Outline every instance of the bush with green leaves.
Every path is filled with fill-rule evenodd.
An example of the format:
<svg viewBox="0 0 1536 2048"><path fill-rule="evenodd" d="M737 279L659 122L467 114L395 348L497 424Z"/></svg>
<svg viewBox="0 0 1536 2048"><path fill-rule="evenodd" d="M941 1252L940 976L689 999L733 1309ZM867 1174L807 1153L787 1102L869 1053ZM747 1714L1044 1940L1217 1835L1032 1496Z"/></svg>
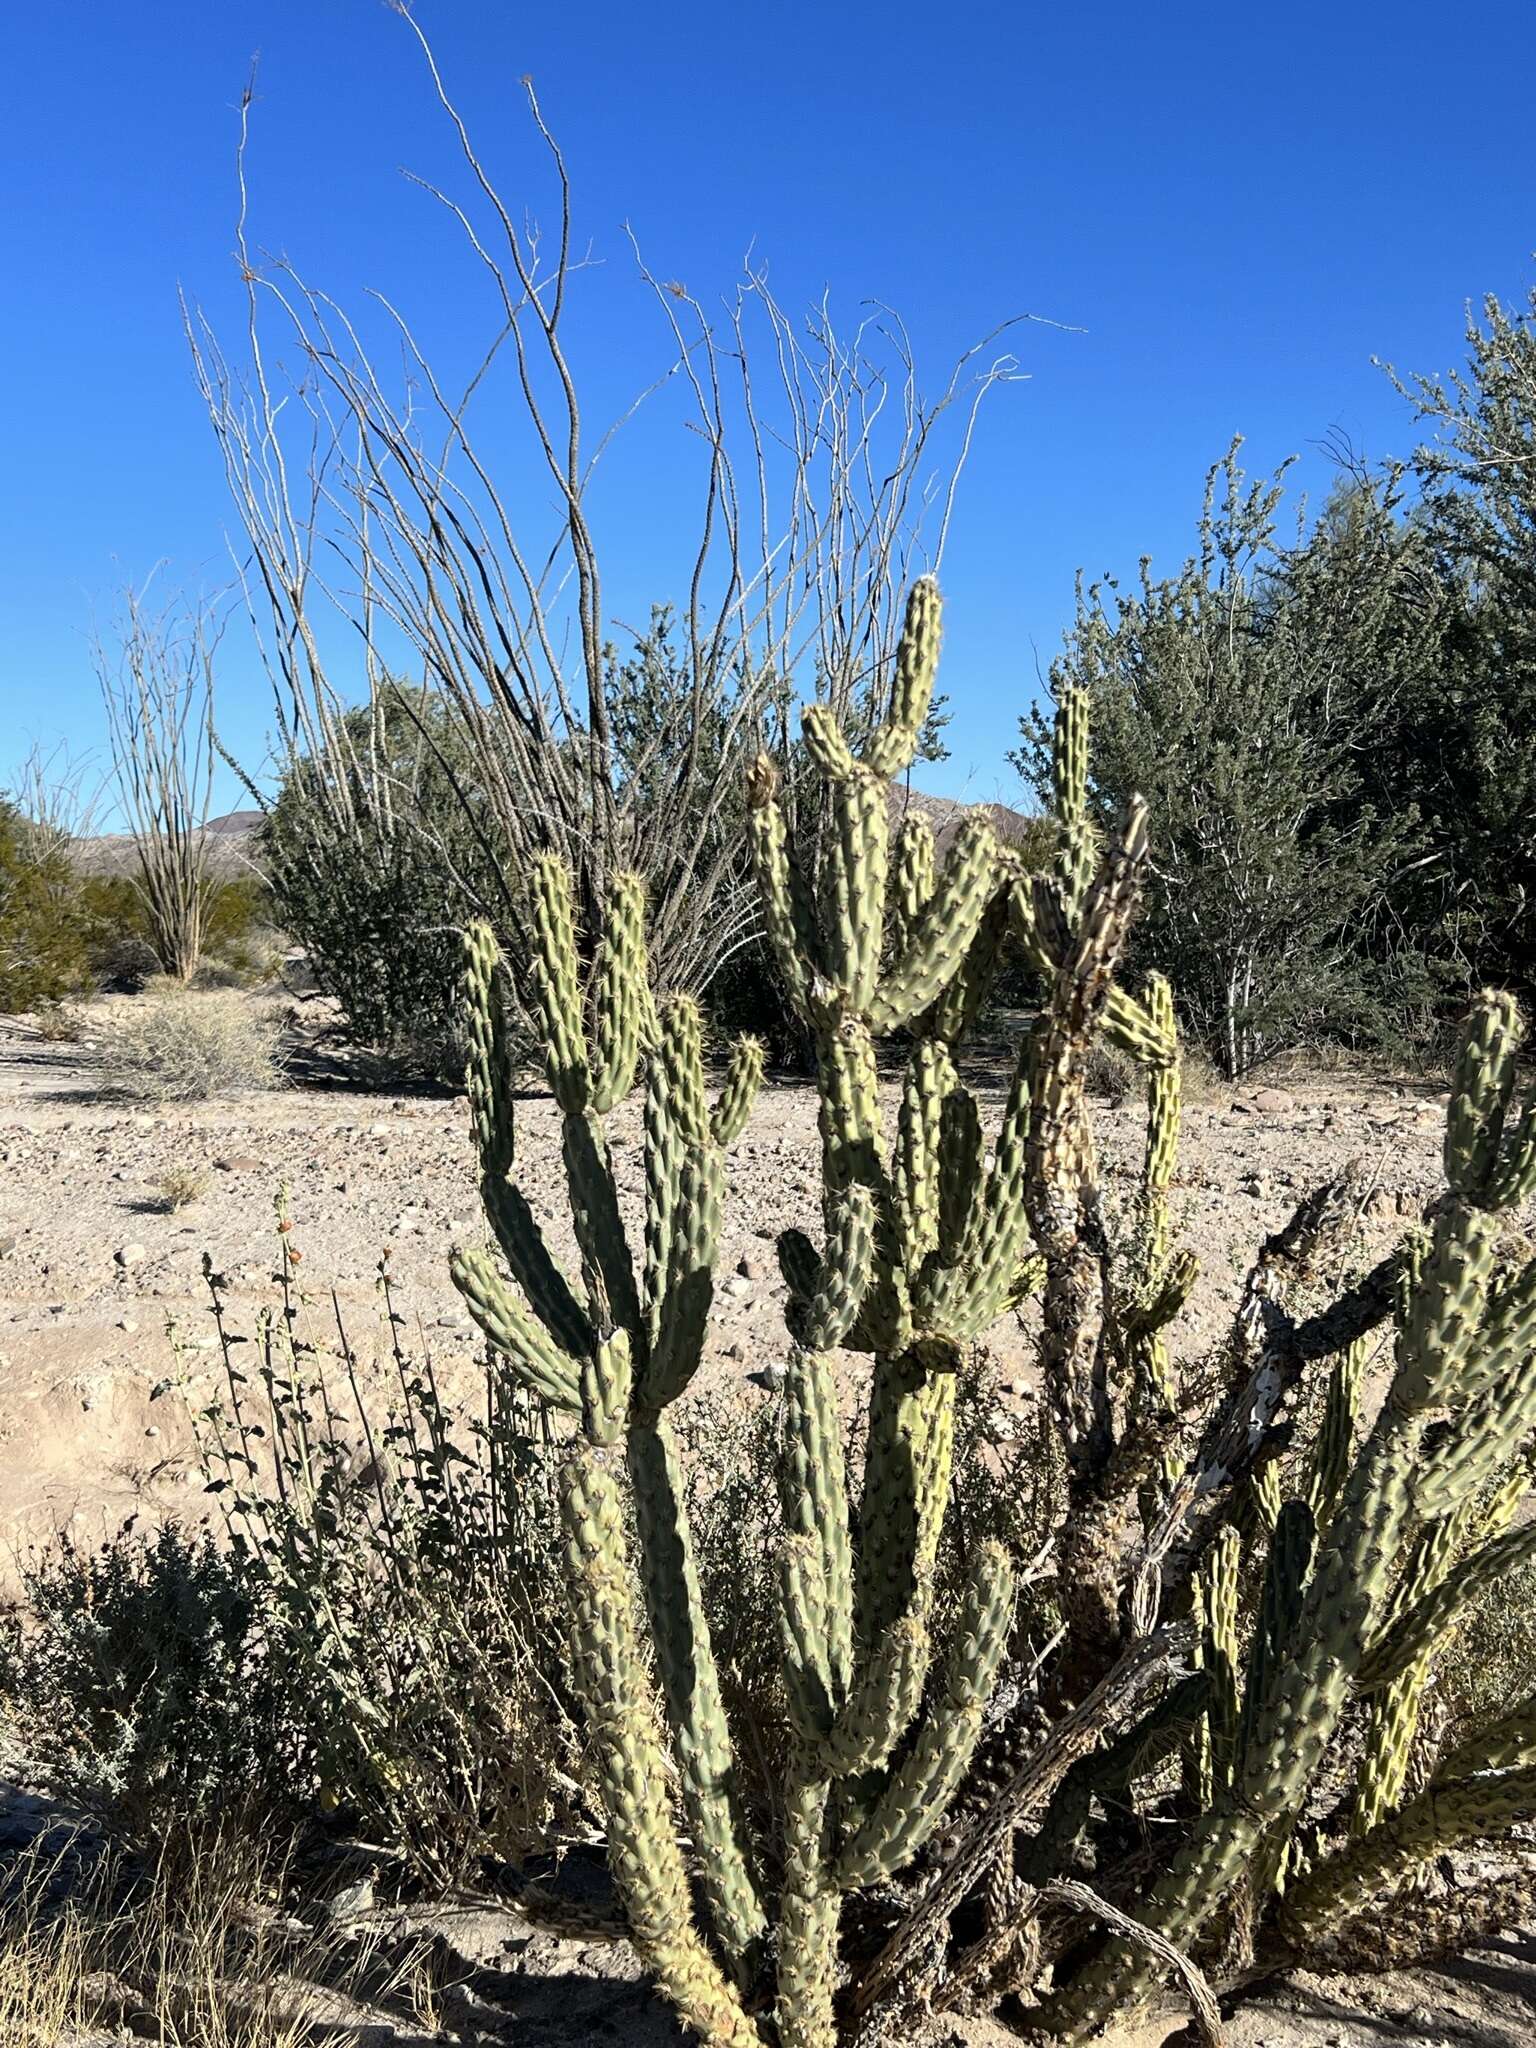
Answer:
<svg viewBox="0 0 1536 2048"><path fill-rule="evenodd" d="M463 1046L453 996L458 931L468 915L489 910L504 916L509 883L505 858L489 809L474 799L473 766L460 731L432 696L391 685L380 690L373 705L338 718L325 743L307 753L293 752L262 829L262 858L279 924L306 950L315 982L343 1009L352 1038L406 1070L457 1081L463 1071Z"/></svg>
<svg viewBox="0 0 1536 2048"><path fill-rule="evenodd" d="M1536 292L1533 287L1524 305L1507 305L1491 294L1467 315L1465 367L1447 375L1393 378L1432 433L1410 460L1421 495L1411 525L1433 563L1445 616L1441 662L1425 687L1402 706L1402 742L1386 764L1429 822L1434 861L1406 879L1416 887L1418 913L1454 930L1474 985L1479 978L1536 992L1536 741L1536 399Z"/></svg>
<svg viewBox="0 0 1536 2048"><path fill-rule="evenodd" d="M68 1796L112 1817L137 1845L162 1845L175 1831L249 1810L268 1818L287 1807L301 1748L299 1729L274 1685L266 1656L260 1594L207 1534L168 1527L148 1536L124 1531L99 1550L85 1553L65 1539L25 1563L22 1600L0 1632L0 1707L26 1760Z"/></svg>
<svg viewBox="0 0 1536 2048"><path fill-rule="evenodd" d="M26 1011L79 993L89 984L92 925L66 843L61 837L36 826L13 801L0 795L0 1014Z"/></svg>
<svg viewBox="0 0 1536 2048"><path fill-rule="evenodd" d="M1249 481L1237 466L1236 445L1210 473L1196 551L1173 576L1157 578L1144 560L1139 588L1124 593L1112 580L1080 592L1077 619L1051 677L1053 692L1089 688L1095 707L1092 789L1101 825L1138 793L1147 800L1156 847L1137 956L1173 977L1182 1014L1231 1079L1277 1051L1331 1037L1357 1045L1402 1045L1432 1014L1438 988L1434 957L1448 942L1406 922L1398 899L1402 880L1429 859L1429 839L1415 807L1396 800L1376 757L1389 747L1404 698L1423 691L1437 666L1441 627L1435 597L1419 602L1429 554L1422 536L1395 519L1396 495L1364 487L1339 493L1309 540L1289 548L1276 537L1281 481ZM1019 766L1043 790L1050 782L1050 723L1037 711L1025 717Z"/></svg>
<svg viewBox="0 0 1536 2048"><path fill-rule="evenodd" d="M132 993L161 973L149 916L141 889L131 873L84 872L80 879L80 903L88 928L88 950L91 978L100 986ZM261 875L253 873L207 880L201 917L201 959L191 984L200 987L241 984L258 980L267 969L270 949L266 942L273 919L270 893Z"/></svg>

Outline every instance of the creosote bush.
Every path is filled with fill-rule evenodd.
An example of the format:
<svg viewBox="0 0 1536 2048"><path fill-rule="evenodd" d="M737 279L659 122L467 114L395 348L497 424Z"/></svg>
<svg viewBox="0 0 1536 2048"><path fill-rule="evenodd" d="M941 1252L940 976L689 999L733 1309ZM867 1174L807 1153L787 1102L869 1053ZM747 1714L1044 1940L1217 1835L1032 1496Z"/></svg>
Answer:
<svg viewBox="0 0 1536 2048"><path fill-rule="evenodd" d="M89 922L80 901L78 882L65 845L54 835L41 830L11 800L0 795L0 1013L12 1013L54 1004L81 991L89 976Z"/></svg>
<svg viewBox="0 0 1536 2048"><path fill-rule="evenodd" d="M821 1242L789 1229L778 1243L789 1299L774 1535L764 1545L761 1487L748 1541L773 1550L781 1707L763 1739L764 1686L737 1683L765 1647L700 1549L675 1415L704 1352L730 1146L748 1114L761 1061L743 1041L716 1096L705 1087L696 1006L650 989L641 883L615 876L584 987L570 875L552 858L537 865L530 990L561 1125L579 1269L560 1266L519 1187L506 971L484 926L465 941L470 1100L486 1215L500 1256L460 1246L451 1271L486 1338L557 1439L574 1703L582 1719L628 1937L692 2030L710 2044L827 2048L913 2008L992 2007L1024 2032L1081 2042L1136 2011L1171 1968L1210 2019L1206 1970L1230 1982L1352 1942L1397 1960L1447 1937L1446 1916L1383 1913L1394 1887L1429 1858L1536 1815L1536 1700L1503 1702L1445 1743L1422 1711L1432 1673L1481 1593L1536 1553L1536 1529L1522 1519L1536 1411L1536 1262L1504 1253L1509 1220L1536 1191L1536 1101L1515 1101L1522 1022L1509 998L1481 996L1462 1035L1446 1128L1446 1192L1389 1257L1310 1310L1305 1294L1354 1218L1347 1186L1321 1187L1257 1253L1224 1351L1200 1379L1180 1371L1169 1335L1196 1277L1172 1225L1182 1089L1171 990L1157 975L1135 994L1118 980L1149 850L1144 805L1102 838L1088 806L1088 694L1063 689L1049 755L1058 840L1050 873L1028 873L970 819L937 873L929 827L910 817L892 841L886 786L910 756L931 695L940 626L936 588L914 587L884 722L855 750L825 705L805 711L804 736L833 824L817 889L796 871L772 762L760 761L747 790L762 913L780 977L814 1045L824 1158ZM957 1418L988 1327L1037 1297L1041 1386L1034 1489L991 1531L975 1512L984 1443L956 1487ZM992 1133L955 1065L1010 934L1046 993ZM1147 1144L1135 1214L1107 1228L1085 1097L1099 1041L1134 1060L1146 1100ZM643 1234L631 1243L605 1124L644 1062ZM892 1129L876 1086L875 1043L903 1032L911 1045ZM839 1401L848 1351L870 1357L851 1429Z"/></svg>

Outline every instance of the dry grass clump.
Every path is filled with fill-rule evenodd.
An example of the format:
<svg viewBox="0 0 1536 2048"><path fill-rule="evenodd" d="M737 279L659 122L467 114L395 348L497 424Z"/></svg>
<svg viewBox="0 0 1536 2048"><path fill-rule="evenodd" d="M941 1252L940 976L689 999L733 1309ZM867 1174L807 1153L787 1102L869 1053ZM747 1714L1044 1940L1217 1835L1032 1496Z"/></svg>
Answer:
<svg viewBox="0 0 1536 2048"><path fill-rule="evenodd" d="M210 1175L201 1168L186 1164L173 1164L155 1181L155 1189L167 1213L176 1214L202 1197L210 1184Z"/></svg>
<svg viewBox="0 0 1536 2048"><path fill-rule="evenodd" d="M44 1043L78 1043L82 1035L79 1016L61 1001L51 1000L39 1004L32 1013L31 1024L36 1037Z"/></svg>
<svg viewBox="0 0 1536 2048"><path fill-rule="evenodd" d="M264 1865L254 1845L219 1837L199 1840L132 1881L112 1857L81 1873L68 1870L69 1849L50 1859L34 1854L13 1871L0 1914L0 2039L7 2048L72 2048L102 2036L152 2040L159 2048L315 2048L338 2037L367 2038L382 2019L406 2020L435 2031L434 1993L423 1942L406 1940L389 1952L377 1936L348 1938L332 1927L317 1928L281 1909L282 1874Z"/></svg>
<svg viewBox="0 0 1536 2048"><path fill-rule="evenodd" d="M281 1025L274 1011L232 992L166 988L136 998L101 1045L99 1059L108 1086L114 1094L151 1103L189 1101L270 1088L279 1083Z"/></svg>

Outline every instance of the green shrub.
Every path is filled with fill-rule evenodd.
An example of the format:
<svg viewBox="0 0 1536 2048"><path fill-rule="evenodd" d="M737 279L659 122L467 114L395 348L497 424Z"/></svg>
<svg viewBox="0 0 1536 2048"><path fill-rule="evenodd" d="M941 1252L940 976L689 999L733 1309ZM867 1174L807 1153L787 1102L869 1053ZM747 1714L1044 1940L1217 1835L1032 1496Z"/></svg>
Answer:
<svg viewBox="0 0 1536 2048"><path fill-rule="evenodd" d="M469 773L463 741L439 705L388 690L375 707L348 714L328 750L292 758L261 837L277 920L306 950L317 985L344 1009L353 1039L406 1070L457 1081L463 1074L463 1046L457 1012L458 934L477 904L500 898L498 841L487 818L472 826L449 778Z"/></svg>
<svg viewBox="0 0 1536 2048"><path fill-rule="evenodd" d="M87 952L91 976L98 986L135 993L161 972L144 899L134 879L126 873L84 875L78 888L87 930ZM198 986L242 985L259 978L266 968L268 949L262 941L273 917L270 892L261 877L251 873L211 883L204 930L203 958L194 980Z"/></svg>
<svg viewBox="0 0 1536 2048"><path fill-rule="evenodd" d="M79 993L89 981L89 922L65 840L38 828L10 800L0 796L0 1012L24 1011Z"/></svg>
<svg viewBox="0 0 1536 2048"><path fill-rule="evenodd" d="M206 1538L169 1527L150 1537L125 1533L88 1556L63 1539L26 1568L23 1605L0 1631L0 1698L28 1760L69 1796L111 1816L141 1846L163 1842L177 1827L254 1803L283 1803L294 1750L295 1732L267 1682L260 1650L259 1603L233 1563Z"/></svg>

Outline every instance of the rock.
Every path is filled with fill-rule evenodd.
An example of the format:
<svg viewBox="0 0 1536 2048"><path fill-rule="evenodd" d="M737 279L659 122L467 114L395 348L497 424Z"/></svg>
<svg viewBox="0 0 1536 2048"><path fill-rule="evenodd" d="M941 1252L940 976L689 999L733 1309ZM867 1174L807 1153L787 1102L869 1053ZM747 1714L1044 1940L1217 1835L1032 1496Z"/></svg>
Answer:
<svg viewBox="0 0 1536 2048"><path fill-rule="evenodd" d="M1256 1091L1252 1098L1253 1107L1263 1114L1272 1115L1284 1114L1293 1111L1296 1106L1294 1097L1288 1091L1267 1087Z"/></svg>
<svg viewBox="0 0 1536 2048"><path fill-rule="evenodd" d="M750 1282L760 1281L764 1276L764 1270L761 1262L747 1253L740 1258L736 1270L738 1274Z"/></svg>
<svg viewBox="0 0 1536 2048"><path fill-rule="evenodd" d="M745 1360L746 1350L745 1345L738 1340L724 1348L723 1357L734 1362L741 1362Z"/></svg>
<svg viewBox="0 0 1536 2048"><path fill-rule="evenodd" d="M735 1299L743 1299L752 1292L752 1282L738 1273L730 1277L727 1283L727 1293Z"/></svg>
<svg viewBox="0 0 1536 2048"><path fill-rule="evenodd" d="M370 1873L367 1877L338 1891L325 1906L325 1917L333 1925L343 1922L351 1916L371 1912L375 1902L375 1877Z"/></svg>
<svg viewBox="0 0 1536 2048"><path fill-rule="evenodd" d="M115 1262L120 1268L131 1269L143 1263L147 1256L146 1248L137 1243L130 1243L118 1248L114 1255Z"/></svg>
<svg viewBox="0 0 1536 2048"><path fill-rule="evenodd" d="M120 1331L131 1334L136 1332L139 1327L138 1323L134 1318L124 1316L118 1320L117 1327Z"/></svg>
<svg viewBox="0 0 1536 2048"><path fill-rule="evenodd" d="M219 1158L214 1161L215 1170L228 1173L260 1172L264 1170L264 1162L254 1157L242 1155L234 1155L229 1157Z"/></svg>
<svg viewBox="0 0 1536 2048"><path fill-rule="evenodd" d="M771 1393L778 1393L783 1387L787 1378L787 1370L781 1362L773 1361L748 1376L751 1381Z"/></svg>
<svg viewBox="0 0 1536 2048"><path fill-rule="evenodd" d="M15 1235L0 1235L0 1257L6 1256L15 1250L18 1241Z"/></svg>

